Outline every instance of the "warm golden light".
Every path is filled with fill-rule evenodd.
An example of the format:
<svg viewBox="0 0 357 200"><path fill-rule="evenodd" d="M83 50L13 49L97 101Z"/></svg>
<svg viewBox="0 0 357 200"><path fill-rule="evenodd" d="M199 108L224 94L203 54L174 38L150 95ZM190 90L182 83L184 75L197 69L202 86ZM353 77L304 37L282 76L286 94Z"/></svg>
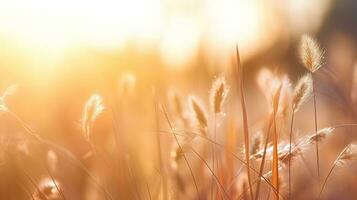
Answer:
<svg viewBox="0 0 357 200"><path fill-rule="evenodd" d="M286 31L281 25L284 21L274 3L269 4L256 0L215 0L187 3L173 1L169 2L162 0L115 0L93 1L79 0L75 1L69 0L56 1L40 0L25 1L20 0L0 1L0 33L2 38L7 38L15 43L39 61L48 64L52 64L63 58L67 52L76 47L86 47L100 49L118 49L125 48L128 41L139 50L153 50L159 52L164 64L176 68L186 67L195 57L201 46L208 52L217 53L224 55L231 51L237 41L242 50L243 60L270 46L275 42L278 35ZM296 17L305 7L309 7L309 13L318 13L313 18L316 23L320 22L321 17L316 10L327 10L321 8L321 3L315 3L311 7L307 2L297 3L290 1L284 5L291 10L287 19L295 20L298 26L304 26L303 22L296 20L301 18Z"/></svg>

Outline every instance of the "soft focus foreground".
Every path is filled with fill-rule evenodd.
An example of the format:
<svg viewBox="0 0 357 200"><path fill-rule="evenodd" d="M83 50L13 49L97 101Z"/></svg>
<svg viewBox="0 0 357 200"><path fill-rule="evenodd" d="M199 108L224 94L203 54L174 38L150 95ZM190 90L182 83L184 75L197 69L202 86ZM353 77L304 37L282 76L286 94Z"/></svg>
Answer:
<svg viewBox="0 0 357 200"><path fill-rule="evenodd" d="M354 11L357 7L353 0L336 1L328 0L272 1L268 3L260 0L184 1L144 0L124 1L46 1L42 0L24 1L0 1L0 87L1 91L0 104L0 199L57 199L292 199L353 199L357 195L355 171L357 165L356 122L357 114L356 15Z"/></svg>

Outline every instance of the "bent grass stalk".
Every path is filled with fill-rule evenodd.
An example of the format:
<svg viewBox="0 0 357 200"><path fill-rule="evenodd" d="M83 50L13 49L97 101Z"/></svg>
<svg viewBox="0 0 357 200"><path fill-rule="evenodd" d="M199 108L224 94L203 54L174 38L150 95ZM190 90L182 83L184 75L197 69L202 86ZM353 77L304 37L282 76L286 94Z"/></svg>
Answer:
<svg viewBox="0 0 357 200"><path fill-rule="evenodd" d="M113 200L113 199L107 190L94 178L89 171L81 161L77 158L69 151L68 150L41 137L33 130L19 117L13 112L10 109L6 112L9 113L26 131L30 136L34 137L36 141L40 142L40 144L43 144L50 147L54 149L59 153L65 158L72 162L72 164L73 164L80 168L85 173L88 178L90 178L100 191L101 190L104 194L106 199L108 199Z"/></svg>
<svg viewBox="0 0 357 200"><path fill-rule="evenodd" d="M55 180L50 170L49 170L47 165L45 165L46 170L50 177L52 182L54 183L55 187L59 193L62 199L65 200L66 200L66 199L62 190L58 185L57 181L55 181Z"/></svg>
<svg viewBox="0 0 357 200"><path fill-rule="evenodd" d="M167 113L166 109L162 103L161 106L161 107L164 114L165 118L166 119L171 131L174 136L175 140L183 155L183 157L188 167L194 183L196 191L198 198L199 200L200 198L199 191L196 180L194 176L193 171L184 152L182 147L176 135L175 136L173 125L172 125Z"/></svg>
<svg viewBox="0 0 357 200"><path fill-rule="evenodd" d="M341 167L345 165L346 163L347 162L353 160L357 158L357 145L356 143L352 143L348 145L347 145L338 156L334 162L334 163L324 181L318 197L319 200L326 184L328 179L337 165Z"/></svg>
<svg viewBox="0 0 357 200"><path fill-rule="evenodd" d="M291 147L293 138L293 132L294 116L295 114L294 109L291 116L291 122L289 138L289 154L291 155ZM288 170L288 182L289 186L288 184L289 192L289 200L291 199L291 156L290 156L289 155Z"/></svg>
<svg viewBox="0 0 357 200"><path fill-rule="evenodd" d="M243 81L243 72L240 60L239 50L238 49L238 45L236 45L236 50L237 68L237 77L238 85L240 89L241 106L242 110L243 124L244 140L245 148L245 154L247 166L247 174L248 182L250 190L250 198L254 200L253 191L251 180L250 170L249 147L249 134L248 129L247 112L245 102L244 88Z"/></svg>
<svg viewBox="0 0 357 200"><path fill-rule="evenodd" d="M272 183L276 190L277 190L277 194L275 194L275 199L279 200L279 166L278 159L279 161L278 154L278 136L277 131L276 116L280 100L280 97L282 86L281 84L274 95L273 104L273 120L274 126L273 145L273 164L272 169L273 167L272 174Z"/></svg>
<svg viewBox="0 0 357 200"><path fill-rule="evenodd" d="M224 198L222 199L230 199L229 196L224 188L222 184L219 180L217 176L215 175L214 171L210 168L208 164L197 151L193 148L190 149L197 155L197 156L205 165L212 175L214 177L215 181L220 188L223 193L222 197Z"/></svg>
<svg viewBox="0 0 357 200"><path fill-rule="evenodd" d="M129 155L127 155L125 161L127 162L125 162L128 169L129 175L132 180L133 180L134 184L134 188L136 192L136 194L139 200L141 200L141 197L138 184L133 172L132 168L131 167L130 162Z"/></svg>
<svg viewBox="0 0 357 200"><path fill-rule="evenodd" d="M162 185L164 200L166 200L168 199L167 186L167 180L166 171L163 166L163 162L161 148L161 142L160 137L157 133L156 139L157 141L157 151L159 159L159 165L160 173L162 173L162 179L163 177ZM155 113L155 125L156 131L158 134L158 132L160 128L158 105L158 97L155 88L153 88L154 103Z"/></svg>
<svg viewBox="0 0 357 200"><path fill-rule="evenodd" d="M268 125L266 140L265 141L263 155L262 160L260 164L259 176L263 176L264 165L265 163L265 158L269 140L270 130L274 122L274 145L273 152L277 154L277 141L275 141L276 137L276 123L275 125L276 112L278 108L279 104L280 95L281 89L281 85L279 85L273 97L273 113L270 114ZM260 186L260 181L258 181L255 199L256 200L258 199ZM274 163L273 168L278 171L278 162ZM277 181L274 183L273 181L273 185L274 189L276 189ZM276 162L278 158L276 154L275 156ZM279 172L275 172L274 175L278 173ZM277 196L280 194L278 193L279 194L275 196Z"/></svg>
<svg viewBox="0 0 357 200"><path fill-rule="evenodd" d="M228 153L232 156L237 160L242 163L245 167L247 167L247 163L236 154L233 152L229 150L228 150L226 146L218 143L216 143L212 140L198 133L190 131L185 131L188 133L195 134L193 135L198 136L199 139L203 139L213 144L222 149ZM259 177L259 180L263 180L266 184L267 183L270 188L276 193L276 191L275 189L272 185L269 180L268 180L263 176L256 170L250 166L249 168ZM172 131L164 131L162 130L159 132L169 134L174 134L174 136L178 136L187 137L187 136L183 134L179 134ZM279 196L281 197L280 193Z"/></svg>
<svg viewBox="0 0 357 200"><path fill-rule="evenodd" d="M316 136L318 137L318 124L317 113L317 109L316 94L314 80L312 84L313 86L313 93L314 115L314 124ZM317 168L318 180L320 183L320 174L319 157L319 150L318 141L316 141L316 160ZM312 77L312 72L311 75Z"/></svg>

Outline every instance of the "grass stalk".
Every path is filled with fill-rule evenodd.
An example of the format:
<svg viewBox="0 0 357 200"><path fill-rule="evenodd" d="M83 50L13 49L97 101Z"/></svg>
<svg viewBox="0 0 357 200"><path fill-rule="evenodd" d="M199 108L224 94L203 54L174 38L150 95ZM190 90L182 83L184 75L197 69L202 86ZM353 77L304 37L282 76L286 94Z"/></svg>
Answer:
<svg viewBox="0 0 357 200"><path fill-rule="evenodd" d="M250 165L250 161L249 156L250 158L249 151L249 138L248 125L247 112L245 102L244 88L243 77L243 72L240 60L239 50L238 49L238 45L236 45L236 49L237 69L237 75L238 83L240 90L241 106L242 110L243 124L244 140L245 148L245 154L247 166L247 174L248 182L250 190L250 198L254 200L252 184L251 182Z"/></svg>
<svg viewBox="0 0 357 200"><path fill-rule="evenodd" d="M162 147L160 137L158 133L156 137L157 146L157 150L159 161L159 166L160 172L162 175L163 180L162 183L163 194L164 200L168 200L167 178L166 174L166 170L164 169L162 155L162 150L161 152ZM155 127L157 134L160 129L159 115L158 106L158 97L155 88L153 88L154 103L155 113Z"/></svg>
<svg viewBox="0 0 357 200"><path fill-rule="evenodd" d="M289 154L291 155L291 147L293 138L293 130L294 116L295 114L294 109L291 116L291 122L289 138ZM288 180L289 184L288 182L289 194L289 200L291 199L291 156L290 156L289 155L288 170Z"/></svg>
<svg viewBox="0 0 357 200"><path fill-rule="evenodd" d="M183 155L183 157L188 167L195 186L196 192L199 200L200 198L199 191L195 177L192 169L185 154L181 145L178 139L178 138L174 132L174 130L173 125L172 125L167 113L166 109L162 103L161 106L161 107L168 124L178 146Z"/></svg>
<svg viewBox="0 0 357 200"><path fill-rule="evenodd" d="M315 133L318 138L318 127L317 110L316 92L316 86L313 77L313 73L311 73L312 81L313 81L312 86L313 97L314 113L314 123ZM319 156L319 145L317 140L315 144L316 150L316 159L317 169L318 181L320 184L320 173Z"/></svg>
<svg viewBox="0 0 357 200"><path fill-rule="evenodd" d="M217 176L215 175L214 171L210 168L208 164L200 154L193 148L190 149L197 155L197 156L205 165L209 170L214 178L216 183L220 187L222 192L223 192L223 196L222 194L223 199L230 199L229 196L224 188L222 184L219 180Z"/></svg>
<svg viewBox="0 0 357 200"><path fill-rule="evenodd" d="M268 126L266 133L266 137L265 141L263 154L260 166L259 175L259 177L262 176L264 168L266 153L270 136L270 131L273 121L273 115L270 115L269 119ZM258 200L260 188L260 181L259 179L257 185L256 189L255 200Z"/></svg>

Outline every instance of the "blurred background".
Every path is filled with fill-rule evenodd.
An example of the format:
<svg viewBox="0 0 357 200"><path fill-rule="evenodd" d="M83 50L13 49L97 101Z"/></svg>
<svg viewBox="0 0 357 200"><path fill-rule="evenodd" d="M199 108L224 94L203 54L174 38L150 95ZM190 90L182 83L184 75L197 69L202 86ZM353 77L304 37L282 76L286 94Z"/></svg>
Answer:
<svg viewBox="0 0 357 200"><path fill-rule="evenodd" d="M91 94L97 93L103 96L104 104L108 106L95 129L99 141L105 144L112 131L110 116L110 105L115 104L113 96L120 92L123 81L129 80L135 87L126 98L121 109L121 129L128 147L137 153L137 163L152 166L143 150L150 150L154 144L147 141L156 140L149 132L155 129L154 118L154 105L152 91L154 86L161 98L166 99L166 91L173 89L180 91L184 95L194 94L206 100L213 77L223 74L233 88L229 102L234 104L235 85L235 46L238 44L244 69L244 78L246 82L249 116L252 124L261 119L263 113L268 110L256 83L257 72L263 67L267 67L280 74L288 74L294 83L305 71L298 58L297 44L302 34L306 33L315 36L325 51L326 73L322 72L317 75L321 81L318 84L321 103L321 127L355 120L356 113L350 110L345 98L352 91L353 67L356 60L357 28L357 1L353 0L197 0L104 0L100 1L84 0L63 0L59 1L47 0L0 0L0 91L13 84L18 86L16 93L8 99L8 106L42 136L67 148L79 156L83 156L89 148L80 131L80 120L84 104ZM21 130L14 121L3 115L0 119L0 130L3 134L13 135ZM302 113L297 119L297 126L301 127L301 132L312 131L313 123L305 124ZM344 144L354 136L344 134L334 153L328 158L330 163ZM239 122L238 106L232 106L226 114L236 115ZM311 104L303 110L312 117ZM2 195L7 190L3 182ZM203 100L207 106L209 101ZM140 145L141 151L136 149Z"/></svg>

